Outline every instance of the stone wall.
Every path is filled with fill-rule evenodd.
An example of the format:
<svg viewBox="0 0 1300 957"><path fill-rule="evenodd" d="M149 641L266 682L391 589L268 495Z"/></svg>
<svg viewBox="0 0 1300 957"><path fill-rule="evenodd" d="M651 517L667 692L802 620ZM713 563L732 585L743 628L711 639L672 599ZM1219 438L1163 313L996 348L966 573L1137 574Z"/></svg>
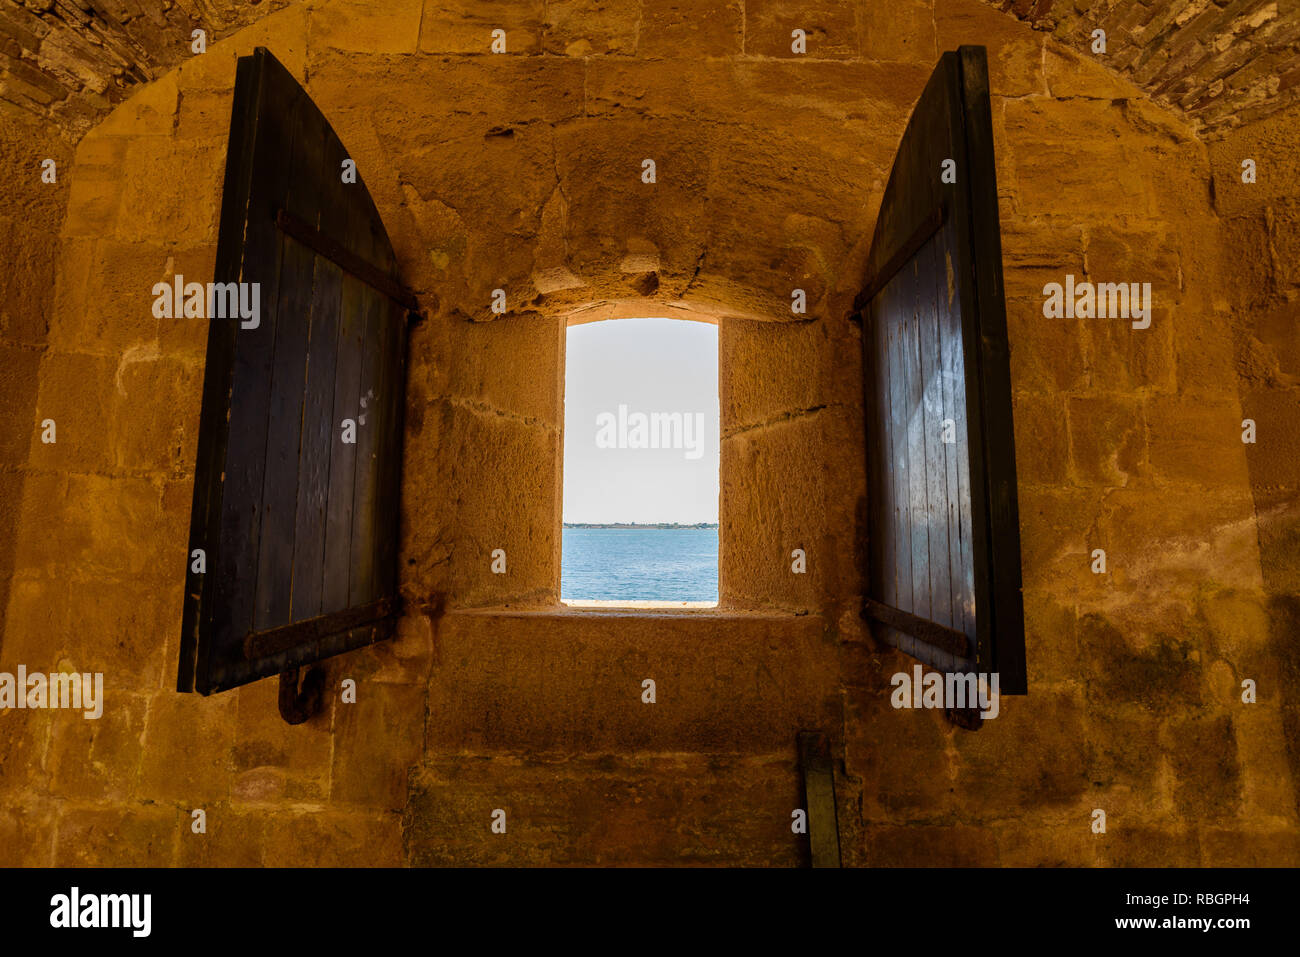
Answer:
<svg viewBox="0 0 1300 957"><path fill-rule="evenodd" d="M14 555L9 543L14 540L32 425L43 417L36 416L37 374L50 323L50 302L59 247L59 232L67 203L73 149L54 129L21 111L0 103L0 176L9 186L0 198L0 275L0 544L0 609L7 605ZM5 619L0 615L0 646L4 641ZM54 161L53 168L43 165L46 159Z"/></svg>
<svg viewBox="0 0 1300 957"><path fill-rule="evenodd" d="M289 6L143 87L78 145L35 404L59 424L57 445L32 440L0 669L105 671L109 709L98 723L60 712L0 711L0 861L17 863L802 862L787 825L798 795L794 733L820 727L835 741L844 857L854 864L1297 862L1296 801L1269 584L1262 562L1235 347L1237 232L1221 218L1220 165L1186 122L1089 59L974 0L941 0L912 16L827 18L805 58L790 56L786 14L712 0L655 8L607 4L599 16L553 4L543 31L531 8L332 2ZM408 284L435 310L412 336L402 520L403 618L398 640L331 660L329 679L357 678L359 699L292 728L276 714L274 681L205 699L173 691L205 336L201 322L153 319L148 291L160 278L211 275L235 57L264 44L303 82L349 149L386 223ZM912 663L874 643L858 616L865 529L859 330L848 319L896 143L939 53L965 42L989 47L1012 359L1030 688L977 733L956 730L935 713L891 709L889 677ZM594 317L650 314L718 321L722 418L721 610L702 614L587 613L558 607L564 326ZM1042 286L1070 274L1099 281L1152 282L1153 324L1043 318ZM507 54L487 55L490 29L507 22ZM494 808L509 809L509 838L488 832ZM790 315L791 289L808 292L808 317ZM1241 679L1259 681L1259 704L1241 704ZM789 574L794 547L808 551L809 574ZM491 575L489 554L505 547L509 574ZM509 314L491 318L494 288L507 290ZM190 811L207 809L208 835L191 834ZM658 703L640 703L642 678L657 679ZM657 183L641 183L641 159L656 158ZM1091 832L1093 810L1106 810L1108 833Z"/></svg>
<svg viewBox="0 0 1300 957"><path fill-rule="evenodd" d="M1295 154L1296 129L1300 126L1300 110L1294 109L1225 136L1210 144L1216 204L1233 266L1225 291L1233 312L1233 327L1243 418L1254 421L1257 441L1245 447L1258 520L1262 574L1268 598L1268 620L1280 687L1289 687L1300 678L1300 653L1294 638L1300 628L1300 358L1300 253L1296 238L1300 226L1299 163ZM1300 777L1300 707L1291 695L1280 697L1292 779ZM1243 183L1245 159L1255 162L1254 183Z"/></svg>

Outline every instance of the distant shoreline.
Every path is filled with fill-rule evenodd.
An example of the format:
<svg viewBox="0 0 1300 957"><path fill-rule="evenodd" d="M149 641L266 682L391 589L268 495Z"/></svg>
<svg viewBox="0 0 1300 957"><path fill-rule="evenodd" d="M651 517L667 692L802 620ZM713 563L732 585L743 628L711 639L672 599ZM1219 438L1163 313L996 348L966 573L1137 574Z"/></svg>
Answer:
<svg viewBox="0 0 1300 957"><path fill-rule="evenodd" d="M668 523L564 523L562 528L607 529L716 529L720 526L716 523L700 523L690 524Z"/></svg>

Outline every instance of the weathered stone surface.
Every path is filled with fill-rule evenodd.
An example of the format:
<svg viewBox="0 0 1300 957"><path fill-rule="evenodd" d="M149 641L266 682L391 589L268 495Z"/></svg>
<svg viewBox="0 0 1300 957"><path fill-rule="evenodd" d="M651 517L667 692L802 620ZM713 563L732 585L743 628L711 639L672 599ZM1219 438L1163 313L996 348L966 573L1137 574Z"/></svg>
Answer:
<svg viewBox="0 0 1300 957"><path fill-rule="evenodd" d="M188 821L189 815L179 809L162 806L123 805L86 808L66 806L60 812L52 864L62 867L89 867L111 860L124 867L155 867L173 865L182 820Z"/></svg>
<svg viewBox="0 0 1300 957"><path fill-rule="evenodd" d="M334 0L334 2L311 8L309 12L308 47L328 46L347 51L386 54L414 54L418 48L440 52L430 44L426 46L422 39L422 22L425 4L422 0L392 0L379 9L368 3L355 0ZM441 33L442 24L430 17L430 33Z"/></svg>
<svg viewBox="0 0 1300 957"><path fill-rule="evenodd" d="M1195 647L1191 640L1176 633L1139 634L1131 625L1123 632L1095 615L1085 615L1079 622L1080 651L1087 666L1086 684L1090 700L1109 703L1114 708L1130 706L1166 714L1197 708L1203 699Z"/></svg>
<svg viewBox="0 0 1300 957"><path fill-rule="evenodd" d="M831 728L834 722L833 647L824 640L821 620L812 616L730 616L714 612L645 614L583 610L508 614L469 612L449 614L438 623L435 635L436 660L430 675L427 749L534 750L585 753L611 751L776 751L792 741L789 728ZM656 681L656 704L642 702L644 679ZM475 701L510 700L512 708L484 710Z"/></svg>
<svg viewBox="0 0 1300 957"><path fill-rule="evenodd" d="M858 56L860 37L855 8L850 5L824 0L792 7L781 0L747 0L744 4L744 37L746 54L769 57L793 57L806 56L812 59L852 58ZM794 53L792 33L796 29L803 30L805 53Z"/></svg>
<svg viewBox="0 0 1300 957"><path fill-rule="evenodd" d="M1118 399L1107 397L1073 397L1068 403L1071 469L1075 483L1083 485L1124 486L1140 479L1140 474L1146 464L1148 426L1139 401L1127 398Z"/></svg>
<svg viewBox="0 0 1300 957"><path fill-rule="evenodd" d="M1181 828L1173 822L1153 822L1143 819L1135 821L1127 817L1108 813L1106 834L1097 836L1098 864L1107 867L1150 867L1191 866L1200 863L1200 850L1196 832Z"/></svg>
<svg viewBox="0 0 1300 957"><path fill-rule="evenodd" d="M51 863L57 815L57 807L48 801L33 802L24 805L8 804L0 808L0 867L48 867Z"/></svg>
<svg viewBox="0 0 1300 957"><path fill-rule="evenodd" d="M123 692L117 671L105 675L103 706L103 715L97 719L87 719L83 711L73 710L54 713L50 754L51 790L63 797L75 800L108 803L123 803L134 797L142 753L142 738L147 698ZM81 673L99 670L77 661L73 668Z"/></svg>
<svg viewBox="0 0 1300 957"><path fill-rule="evenodd" d="M475 54L489 55L493 53L494 30L502 30L505 35L505 55L540 53L545 4L537 0L494 0L491 4L461 1L449 4L425 2L424 20L419 29L420 51L428 53Z"/></svg>
<svg viewBox="0 0 1300 957"><path fill-rule="evenodd" d="M953 50L964 44L978 43L988 48L990 88L1008 96L1021 96L1047 92L1043 74L1044 38L1041 33L1028 31L985 5L968 3L963 0L934 0L934 24L938 51Z"/></svg>
<svg viewBox="0 0 1300 957"><path fill-rule="evenodd" d="M1021 392L1013 396L1013 413L1017 447L1035 450L1033 454L1020 457L1017 461L1017 479L1022 484L1058 485L1064 483L1070 466L1070 454L1068 421L1065 414L1066 405L1057 395L1041 396L1035 393Z"/></svg>
<svg viewBox="0 0 1300 957"><path fill-rule="evenodd" d="M545 16L543 30L543 45L545 52L582 57L601 55L630 55L635 53L641 10L640 0L605 0L596 4L582 0L550 0L545 5Z"/></svg>
<svg viewBox="0 0 1300 957"><path fill-rule="evenodd" d="M175 865L179 867L238 867L283 866L280 862L263 860L263 850L267 841L267 829L272 823L266 814L239 810L222 802L204 806L206 831L194 834L192 814L183 815L179 823Z"/></svg>
<svg viewBox="0 0 1300 957"><path fill-rule="evenodd" d="M418 761L424 741L424 727L416 718L426 711L426 688L419 686L357 681L356 702L337 704L333 729L333 760L330 795L332 803L386 810L400 811L405 805L407 793L407 769ZM345 666L339 673L339 679L355 676ZM336 680L331 688L339 688Z"/></svg>
<svg viewBox="0 0 1300 957"><path fill-rule="evenodd" d="M405 862L402 846L401 819L395 814L376 812L345 812L329 810L278 810L275 814L264 817L266 839L263 845L262 866L292 867L395 867Z"/></svg>
<svg viewBox="0 0 1300 957"><path fill-rule="evenodd" d="M1053 808L1070 805L1082 797L1088 785L1085 762L1084 715L1076 693L1040 692L1031 699L1002 698L998 716L984 720L978 733L953 736L952 745L958 753L954 763L955 785L964 804L1000 811L984 810L980 816L986 819L1014 815L1019 808ZM1050 725L1040 717L1048 713L1053 715Z"/></svg>
<svg viewBox="0 0 1300 957"><path fill-rule="evenodd" d="M139 785L140 792L162 801L175 801L197 808L205 803L229 800L232 784L230 771L234 724L234 702L229 696L205 698L162 691L151 699L146 717Z"/></svg>
<svg viewBox="0 0 1300 957"><path fill-rule="evenodd" d="M842 579L852 580L852 572L842 564L852 548L848 520L852 504L838 494L844 487L829 484L830 475L852 475L861 467L849 438L852 430L841 409L823 406L806 410L794 409L769 421L725 435L721 449L720 588L724 602L743 607L775 607L806 612L826 600L834 601L843 593ZM805 572L794 572L795 549L803 550ZM845 523L838 524L830 517L838 513Z"/></svg>
<svg viewBox="0 0 1300 957"><path fill-rule="evenodd" d="M997 844L993 833L988 828L959 825L908 826L887 825L867 828L865 860L868 865L881 867L898 866L904 862L913 867L988 867L998 864Z"/></svg>
<svg viewBox="0 0 1300 957"><path fill-rule="evenodd" d="M236 805L250 804L275 805L281 802L322 802L328 797L332 749L332 714L338 697L336 676L355 655L346 655L327 664L331 694L324 713L304 724L290 727L278 714L278 681L256 682L237 691L231 766L234 776L231 799Z"/></svg>
<svg viewBox="0 0 1300 957"><path fill-rule="evenodd" d="M478 866L663 864L796 865L806 860L800 838L791 833L791 812L803 803L792 754L759 757L734 754L594 754L579 760L556 754L484 754L471 752L431 758L415 774L404 824L405 849L414 866L474 864ZM493 813L503 810L505 833L492 833Z"/></svg>
<svg viewBox="0 0 1300 957"><path fill-rule="evenodd" d="M1231 819L1237 812L1241 795L1240 770L1233 722L1225 716L1206 720L1194 719L1173 723L1166 729L1165 736L1175 775L1174 798L1177 811L1185 817L1207 820L1226 817Z"/></svg>

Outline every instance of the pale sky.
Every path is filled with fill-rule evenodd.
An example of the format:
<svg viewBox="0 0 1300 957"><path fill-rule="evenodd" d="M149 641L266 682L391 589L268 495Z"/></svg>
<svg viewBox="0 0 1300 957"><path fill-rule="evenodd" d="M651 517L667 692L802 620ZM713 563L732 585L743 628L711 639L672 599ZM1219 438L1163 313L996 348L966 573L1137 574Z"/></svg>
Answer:
<svg viewBox="0 0 1300 957"><path fill-rule="evenodd" d="M718 522L719 472L718 326L692 321L652 318L609 320L568 327L567 334L563 521L572 523L657 522ZM679 429L664 425L669 419L656 419L659 433L678 437L680 448L637 448L649 434L645 421L637 430L637 415L682 413ZM695 427L702 415L702 435Z"/></svg>

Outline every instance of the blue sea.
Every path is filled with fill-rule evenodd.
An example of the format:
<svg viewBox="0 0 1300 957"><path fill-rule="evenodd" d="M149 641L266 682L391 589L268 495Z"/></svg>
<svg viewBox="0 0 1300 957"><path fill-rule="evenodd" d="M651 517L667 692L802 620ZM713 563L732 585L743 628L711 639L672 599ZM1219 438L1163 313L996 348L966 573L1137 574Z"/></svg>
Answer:
<svg viewBox="0 0 1300 957"><path fill-rule="evenodd" d="M717 602L718 597L718 528L659 529L655 528L563 528L561 600L636 600Z"/></svg>

